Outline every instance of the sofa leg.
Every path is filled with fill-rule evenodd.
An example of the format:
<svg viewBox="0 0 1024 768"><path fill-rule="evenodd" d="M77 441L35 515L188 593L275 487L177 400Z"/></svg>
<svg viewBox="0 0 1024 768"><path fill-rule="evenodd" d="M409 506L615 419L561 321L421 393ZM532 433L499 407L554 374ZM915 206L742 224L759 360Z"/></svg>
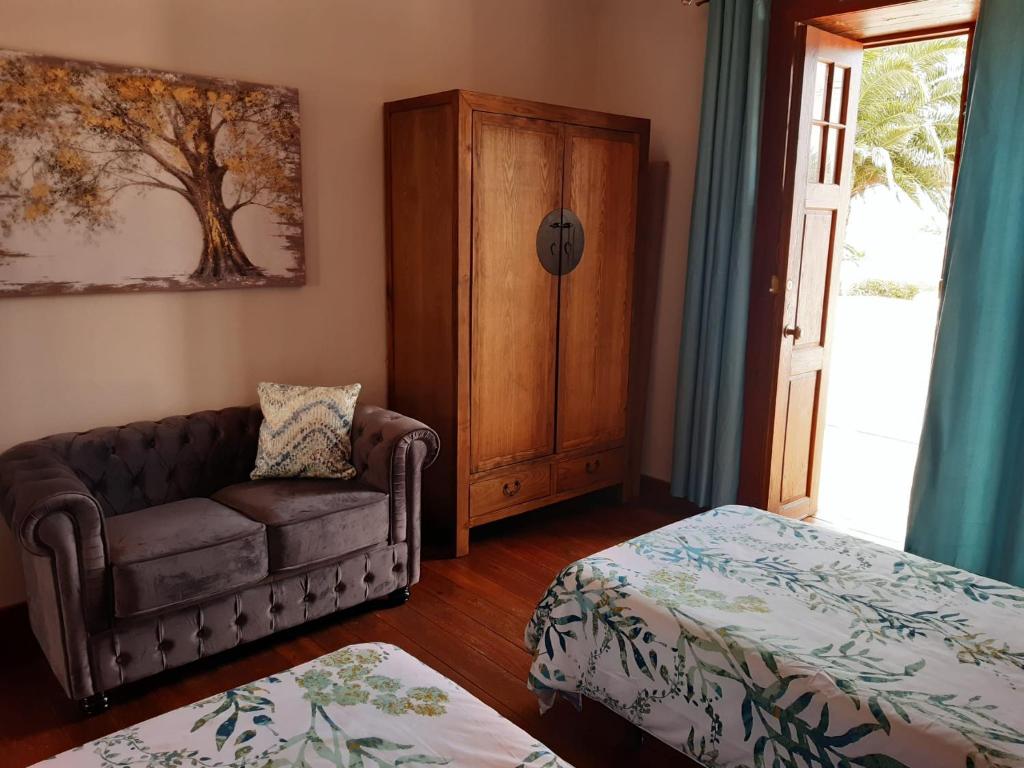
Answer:
<svg viewBox="0 0 1024 768"><path fill-rule="evenodd" d="M85 715L90 716L96 715L106 711L109 707L109 700L105 693L101 692L91 696L80 699L78 703L81 709Z"/></svg>
<svg viewBox="0 0 1024 768"><path fill-rule="evenodd" d="M395 607L405 604L410 598L411 594L409 586L405 586L394 591L387 596L386 601L390 606Z"/></svg>

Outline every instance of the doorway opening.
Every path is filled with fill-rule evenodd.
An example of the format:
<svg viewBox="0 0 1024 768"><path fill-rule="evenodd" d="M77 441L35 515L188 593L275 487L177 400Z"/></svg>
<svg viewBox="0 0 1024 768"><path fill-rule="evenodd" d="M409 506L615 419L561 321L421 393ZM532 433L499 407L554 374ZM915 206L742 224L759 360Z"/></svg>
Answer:
<svg viewBox="0 0 1024 768"><path fill-rule="evenodd" d="M837 292L830 308L832 331L819 490L816 519L827 525L898 548L904 545L911 489L925 407L939 307L948 220L962 108L962 96L969 40L967 33L865 48L864 52L845 243L840 255Z"/></svg>
<svg viewBox="0 0 1024 768"><path fill-rule="evenodd" d="M902 367L910 352L891 353L888 368L876 364L896 326L877 321L872 334L866 322L853 327L871 342L860 363L843 364L854 348L840 338L839 360L833 360L833 340L837 335L838 300L865 294L870 298L894 298L904 283L929 281L895 272L868 274L868 267L886 258L871 254L867 234L882 240L888 253L919 253L923 238L896 234L906 225L903 216L892 227L890 206L867 205L868 194L855 195L854 161L865 54L909 43L966 36L969 50L982 0L797 0L772 5L764 91L756 224L747 333L739 502L793 518L814 517L855 533L902 546L914 460L906 461L899 475L903 496L889 493L876 471L860 463L875 456L870 448L860 448L845 460L834 451L828 462L841 473L847 488L827 485L825 503L820 503L827 420L835 423L841 414L842 386L852 381L843 372L854 367L862 385L847 388L857 408L870 404L876 425L897 407L891 393L908 375ZM900 155L866 152L880 169L881 188L895 194L908 171L905 156L922 163L936 139L936 117L928 106L920 112L930 119L916 133L907 126L893 132L897 138L907 137L907 151ZM920 393L918 413L923 406L934 341L934 309L912 350L924 359L915 391ZM934 171L944 173L954 190L967 93L961 88L951 160L948 145ZM882 102L881 117L904 112L909 97L899 96L896 62L890 62L892 71L881 70L881 79L897 96ZM924 227L942 263L944 216ZM898 436L908 436L915 459L920 415ZM967 79L970 56L966 51L948 62ZM890 222L869 216L859 223L865 210L882 207ZM923 69L911 67L916 87L924 88ZM852 422L855 432L872 432L855 413ZM843 380L831 388L832 367ZM829 419L830 390L838 402ZM848 218L854 232L845 248ZM956 92L955 77L943 85ZM933 291L936 310L941 291ZM856 211L848 217L852 197Z"/></svg>

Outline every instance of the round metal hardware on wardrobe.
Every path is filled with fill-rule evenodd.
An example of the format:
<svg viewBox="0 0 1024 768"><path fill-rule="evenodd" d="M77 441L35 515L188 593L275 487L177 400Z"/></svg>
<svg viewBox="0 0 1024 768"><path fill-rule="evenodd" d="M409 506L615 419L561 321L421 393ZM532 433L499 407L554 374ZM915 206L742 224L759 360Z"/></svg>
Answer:
<svg viewBox="0 0 1024 768"><path fill-rule="evenodd" d="M536 239L537 256L545 270L556 276L567 275L577 267L582 259L585 242L585 235L582 223L573 211L567 208L559 208L553 210L546 215L538 228Z"/></svg>

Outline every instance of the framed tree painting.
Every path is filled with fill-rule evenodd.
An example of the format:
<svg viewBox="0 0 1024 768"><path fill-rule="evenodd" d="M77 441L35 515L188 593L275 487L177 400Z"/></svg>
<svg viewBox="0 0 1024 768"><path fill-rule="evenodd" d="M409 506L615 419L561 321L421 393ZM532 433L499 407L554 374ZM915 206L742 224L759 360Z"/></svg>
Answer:
<svg viewBox="0 0 1024 768"><path fill-rule="evenodd" d="M39 294L296 285L305 283L301 187L298 95L294 89L0 51L0 297Z"/></svg>

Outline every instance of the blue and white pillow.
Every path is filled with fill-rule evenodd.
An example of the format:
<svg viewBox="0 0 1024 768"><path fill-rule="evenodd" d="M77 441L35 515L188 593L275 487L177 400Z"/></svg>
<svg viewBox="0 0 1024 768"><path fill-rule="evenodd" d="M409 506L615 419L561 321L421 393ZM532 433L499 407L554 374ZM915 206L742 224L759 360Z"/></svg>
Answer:
<svg viewBox="0 0 1024 768"><path fill-rule="evenodd" d="M263 382L258 385L258 395L264 419L260 429L257 458L250 478L329 478L352 479L357 473L351 462L351 431L354 408L362 386L358 383L340 387L308 387Z"/></svg>

